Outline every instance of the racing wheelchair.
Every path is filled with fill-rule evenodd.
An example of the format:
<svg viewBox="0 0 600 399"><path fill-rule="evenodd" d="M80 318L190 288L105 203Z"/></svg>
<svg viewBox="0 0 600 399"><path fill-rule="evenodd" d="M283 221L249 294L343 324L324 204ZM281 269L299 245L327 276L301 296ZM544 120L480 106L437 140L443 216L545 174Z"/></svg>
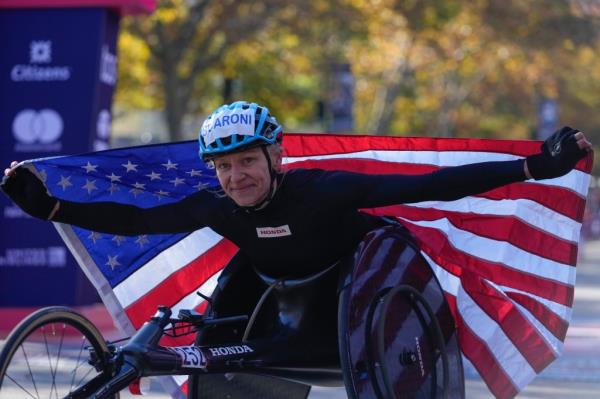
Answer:
<svg viewBox="0 0 600 399"><path fill-rule="evenodd" d="M174 319L169 308L163 307L124 344L106 342L93 324L82 316L66 308L56 307L42 309L22 321L9 336L0 354L0 398L38 397L93 398L119 398L119 392L142 376L188 375L188 398L277 398L300 399L308 397L310 386L345 386L348 398L464 398L463 368L453 319L439 283L407 232L399 226L387 226L368 233L353 255L316 274L302 278L273 278L233 260L223 272L205 313L182 309ZM158 342L165 336L177 336L196 333L195 344L186 346L168 346ZM57 380L61 378L67 382L59 386Z"/></svg>

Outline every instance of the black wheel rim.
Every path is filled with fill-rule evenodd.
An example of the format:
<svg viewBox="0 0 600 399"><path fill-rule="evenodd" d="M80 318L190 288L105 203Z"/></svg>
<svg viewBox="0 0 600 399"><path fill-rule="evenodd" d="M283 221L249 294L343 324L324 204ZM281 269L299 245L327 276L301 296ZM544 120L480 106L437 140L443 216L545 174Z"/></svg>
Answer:
<svg viewBox="0 0 600 399"><path fill-rule="evenodd" d="M0 372L0 399L31 398L45 398L49 399L71 397L70 393L94 379L110 373L103 371L104 366L99 366L100 372L90 363L90 350L105 356L106 346L97 332L93 331L76 314L62 314L55 318L50 315L41 315L39 319L32 318L29 323L21 323L2 345L0 356L1 365Z"/></svg>

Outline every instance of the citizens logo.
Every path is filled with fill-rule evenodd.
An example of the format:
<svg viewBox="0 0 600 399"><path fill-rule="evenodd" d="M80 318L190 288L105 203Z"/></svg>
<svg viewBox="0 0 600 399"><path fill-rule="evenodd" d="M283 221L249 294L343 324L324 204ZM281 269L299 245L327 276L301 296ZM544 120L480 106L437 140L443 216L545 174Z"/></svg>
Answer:
<svg viewBox="0 0 600 399"><path fill-rule="evenodd" d="M12 128L13 134L17 142L15 148L15 152L49 152L60 151L62 146L60 142L57 141L63 133L64 123L59 113L51 109L45 109L38 111L30 109L26 109L19 112L15 117L12 124Z"/></svg>
<svg viewBox="0 0 600 399"><path fill-rule="evenodd" d="M32 41L30 44L30 63L50 63L52 56L52 42L48 40L44 41Z"/></svg>
<svg viewBox="0 0 600 399"><path fill-rule="evenodd" d="M289 225L285 225L277 227L260 227L256 228L258 237L263 238L280 237L285 236L289 236L292 234Z"/></svg>
<svg viewBox="0 0 600 399"><path fill-rule="evenodd" d="M34 40L30 42L29 51L29 64L22 64L14 65L11 71L11 78L13 82L50 81L66 81L70 79L71 75L71 69L67 66L55 66L43 65L52 63L52 55L53 43L49 40Z"/></svg>

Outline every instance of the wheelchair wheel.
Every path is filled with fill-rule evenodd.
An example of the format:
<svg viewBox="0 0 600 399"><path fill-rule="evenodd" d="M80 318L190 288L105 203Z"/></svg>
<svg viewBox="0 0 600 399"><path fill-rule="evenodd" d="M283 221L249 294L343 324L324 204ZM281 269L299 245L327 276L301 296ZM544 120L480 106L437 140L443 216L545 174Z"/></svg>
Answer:
<svg viewBox="0 0 600 399"><path fill-rule="evenodd" d="M67 308L61 307L49 307L37 311L19 323L7 338L0 352L0 399L31 398L84 398L112 376L107 363L108 347L101 334L89 320ZM97 359L95 366L90 364L90 352ZM82 392L80 387L91 382L87 392ZM112 398L119 398L118 394Z"/></svg>
<svg viewBox="0 0 600 399"><path fill-rule="evenodd" d="M464 378L461 354L458 344L456 326L444 292L428 264L411 241L395 227L385 227L369 233L355 254L351 271L345 279L340 295L338 320L339 330L340 358L348 397L352 399L392 399L399 398L432 399L464 398Z"/></svg>
<svg viewBox="0 0 600 399"><path fill-rule="evenodd" d="M376 396L380 398L396 399L400 395L404 397L433 399L447 396L449 367L442 331L433 310L419 291L407 285L399 285L393 288L383 289L374 299L367 314L366 329L366 341L367 370L370 376ZM394 310L395 315L389 313L390 308ZM374 318L378 312L379 318Z"/></svg>

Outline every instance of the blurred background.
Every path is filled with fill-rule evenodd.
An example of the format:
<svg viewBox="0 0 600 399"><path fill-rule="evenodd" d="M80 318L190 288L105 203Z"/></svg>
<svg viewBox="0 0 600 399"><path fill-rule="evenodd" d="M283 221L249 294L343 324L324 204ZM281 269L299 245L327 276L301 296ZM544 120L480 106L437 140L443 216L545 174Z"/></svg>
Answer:
<svg viewBox="0 0 600 399"><path fill-rule="evenodd" d="M389 135L508 138L513 139L544 138L550 125L572 124L593 138L600 137L600 95L600 3L593 0L430 0L343 0L191 1L159 1L157 10L150 16L124 17L118 43L119 62L113 121L114 144L187 139L195 138L202 119L218 105L237 99L245 99L267 105L289 131L337 131ZM344 111L348 120L345 124L336 121Z"/></svg>
<svg viewBox="0 0 600 399"><path fill-rule="evenodd" d="M12 160L135 145L194 139L204 118L219 105L241 99L266 105L289 132L336 132L353 134L543 140L563 124L583 130L595 145L600 139L600 0L156 0L80 0L90 6L108 5L109 11L96 16L114 20L113 44L97 46L106 74L100 71L100 80L111 87L106 109L95 105L86 129L77 134L94 136L75 150L43 141L29 145L25 138L51 136L50 125L66 138L71 129L64 114L48 112L49 105L22 90L24 75L4 74L1 54L0 111L1 130L0 157L5 166ZM523 397L595 397L600 387L600 326L595 311L600 305L600 273L596 271L600 256L600 164L595 165L584 219L574 318L566 344L566 355L540 377ZM48 298L34 284L49 285L41 274L47 269L54 274L73 263L59 244L52 242L21 244L50 225L28 218L1 195L4 217L0 231L0 338L28 311ZM58 38L51 41L39 32L15 46L18 61L3 60L9 68L28 59L32 80L42 80L42 69L50 64L53 81L73 79L84 57L62 62ZM0 0L0 37L4 37L4 50L15 42L11 35L13 10L30 3L42 7L69 1ZM62 279L59 285L80 290L68 300L77 305L99 302L92 288ZM101 306L85 308L89 316L105 330L113 328ZM469 397L489 397L476 377L467 373ZM25 291L12 281L29 280L29 290L17 304L13 291ZM44 125L17 133L18 118ZM146 3L144 10L127 13L120 4ZM51 95L39 97L60 101L61 87L54 81ZM28 224L16 241L12 222ZM18 95L30 103L9 109ZM16 91L7 90L9 84L20 85ZM544 388L549 386L559 394L553 396ZM42 17L57 26L56 19ZM7 84L4 75L14 77ZM53 229L46 235L57 236Z"/></svg>
<svg viewBox="0 0 600 399"><path fill-rule="evenodd" d="M335 132L406 136L469 137L508 139L544 139L558 127L567 124L585 132L595 144L600 142L600 2L596 0L325 0L205 1L158 1L156 11L150 16L124 17L118 42L118 82L114 98L111 146L120 146L196 138L201 121L220 104L242 99L267 105L288 132ZM600 191L597 180L593 178L583 234L588 238L600 238ZM599 176L600 166L596 163L594 176Z"/></svg>

